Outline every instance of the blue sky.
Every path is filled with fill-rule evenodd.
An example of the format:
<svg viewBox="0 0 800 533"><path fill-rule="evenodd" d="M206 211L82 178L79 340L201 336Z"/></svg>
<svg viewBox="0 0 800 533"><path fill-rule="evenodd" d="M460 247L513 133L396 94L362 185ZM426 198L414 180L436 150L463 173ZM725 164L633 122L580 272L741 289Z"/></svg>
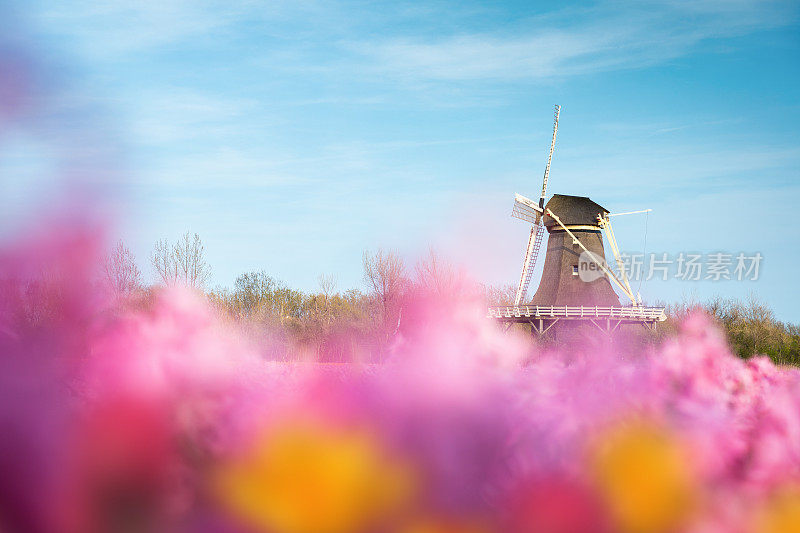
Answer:
<svg viewBox="0 0 800 533"><path fill-rule="evenodd" d="M37 1L4 5L12 42L29 51L43 67L46 105L33 123L7 128L0 141L1 219L6 226L41 210L41 196L56 196L55 177L65 168L94 184L112 195L122 214L113 232L132 247L147 278L153 276L146 259L155 240L193 230L202 236L213 271L212 285L231 285L238 273L261 268L296 288L315 289L319 273L335 275L340 290L361 286L361 251L381 247L397 250L412 262L431 245L481 280L496 284L517 282L529 227L509 216L514 192L537 197L551 133L553 103L563 106L549 192L585 195L613 211L653 208L647 222L646 252L762 252L764 259L759 282L644 282L641 291L645 300L703 299L715 294L745 297L752 290L773 306L781 320L800 321L797 299L800 253L794 228L800 195L800 11L795 2L723 0L566 3L512 2L199 2L195 1L87 2ZM614 221L622 249L638 253L644 248L645 217L633 216Z"/></svg>

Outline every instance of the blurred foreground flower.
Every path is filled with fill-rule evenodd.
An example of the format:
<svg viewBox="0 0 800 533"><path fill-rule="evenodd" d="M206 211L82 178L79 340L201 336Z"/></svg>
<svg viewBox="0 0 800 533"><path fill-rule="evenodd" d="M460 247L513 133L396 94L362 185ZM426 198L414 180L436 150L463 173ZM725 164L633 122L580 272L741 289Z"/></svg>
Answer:
<svg viewBox="0 0 800 533"><path fill-rule="evenodd" d="M659 427L645 423L635 422L614 428L599 436L590 454L591 469L598 489L619 529L626 533L654 533L674 531L687 521L698 502L698 491L685 450L674 436Z"/></svg>
<svg viewBox="0 0 800 533"><path fill-rule="evenodd" d="M769 533L800 530L800 496L795 488L800 481L800 371L759 359L744 361L732 356L708 318L692 316L681 334L635 359L600 348L582 355L572 346L547 354L531 354L530 346L492 327L479 312L440 316L436 300L422 299L409 305L402 335L388 363L374 366L265 363L247 340L222 323L202 295L180 290L156 291L146 308L113 306L91 285L93 239L90 233L54 246L48 239L32 250L0 251L0 517L0 532L87 533L114 531L204 533L675 533ZM60 275L41 280L41 262Z"/></svg>
<svg viewBox="0 0 800 533"><path fill-rule="evenodd" d="M347 533L363 531L397 516L412 497L412 474L409 468L387 454L375 436L364 430L340 429L311 424L305 425L292 424L276 428L241 456L222 466L217 478L217 493L224 505L245 522L261 530L276 533Z"/></svg>
<svg viewBox="0 0 800 533"><path fill-rule="evenodd" d="M493 530L478 520L461 517L453 518L439 518L427 517L412 521L408 524L403 526L399 529L399 533L492 533Z"/></svg>
<svg viewBox="0 0 800 533"><path fill-rule="evenodd" d="M62 522L66 531L76 533L101 533L111 531L152 531L169 529L171 520L186 509L175 508L175 473L180 464L172 437L172 427L159 405L123 399L118 399L90 408L76 428L75 438L71 445L71 466L63 500Z"/></svg>
<svg viewBox="0 0 800 533"><path fill-rule="evenodd" d="M753 528L753 533L784 533L800 531L800 486L795 485L790 487L783 487L770 497L764 508L757 513Z"/></svg>
<svg viewBox="0 0 800 533"><path fill-rule="evenodd" d="M596 495L582 483L562 477L551 476L524 484L516 489L508 510L507 530L514 533L610 533L611 530L606 512Z"/></svg>

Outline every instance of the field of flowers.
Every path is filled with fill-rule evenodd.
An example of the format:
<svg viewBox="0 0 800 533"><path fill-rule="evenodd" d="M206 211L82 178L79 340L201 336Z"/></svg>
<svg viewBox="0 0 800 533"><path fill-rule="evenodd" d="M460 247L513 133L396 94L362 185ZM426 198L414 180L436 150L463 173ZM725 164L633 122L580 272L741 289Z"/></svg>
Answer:
<svg viewBox="0 0 800 533"><path fill-rule="evenodd" d="M536 353L526 340L499 331L466 301L459 316L439 317L423 297L404 311L405 326L383 365L330 365L264 362L257 348L217 318L204 299L184 290L164 290L146 312L114 304L92 282L98 244L93 232L46 234L0 250L0 532L238 532L317 533L376 532L422 533L539 532L545 533L774 532L800 531L800 370L777 367L764 357L745 361L731 355L722 337L703 314L688 317L679 336L644 354L621 357L612 348Z"/></svg>

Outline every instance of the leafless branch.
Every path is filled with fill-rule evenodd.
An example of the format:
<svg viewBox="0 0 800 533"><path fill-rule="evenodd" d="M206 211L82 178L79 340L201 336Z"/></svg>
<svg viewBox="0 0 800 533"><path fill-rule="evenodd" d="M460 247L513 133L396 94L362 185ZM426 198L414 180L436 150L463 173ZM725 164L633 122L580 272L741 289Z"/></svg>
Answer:
<svg viewBox="0 0 800 533"><path fill-rule="evenodd" d="M132 253L120 240L106 258L103 267L103 272L105 280L108 286L116 296L125 296L135 291L141 287L141 276Z"/></svg>

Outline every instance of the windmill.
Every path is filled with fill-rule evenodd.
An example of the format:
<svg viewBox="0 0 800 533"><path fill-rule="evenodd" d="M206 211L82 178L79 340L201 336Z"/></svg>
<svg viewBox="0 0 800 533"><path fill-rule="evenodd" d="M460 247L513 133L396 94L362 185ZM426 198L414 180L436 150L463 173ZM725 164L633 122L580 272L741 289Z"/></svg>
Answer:
<svg viewBox="0 0 800 533"><path fill-rule="evenodd" d="M602 330L610 333L623 323L636 323L655 328L655 323L667 319L663 308L641 306L640 298L634 296L611 224L612 213L587 197L555 194L546 203L547 187L556 138L561 107L556 105L554 111L554 126L539 203L516 193L512 216L532 224L520 278L513 306L490 307L489 316L505 322L530 323L533 332L542 334L560 320L577 321L588 321ZM526 297L532 274L540 250L545 229L549 233L541 282L534 296L527 302ZM615 274L605 263L604 234L616 260L619 274ZM630 306L622 306L613 288L612 283L630 300ZM644 210L619 214L619 215L651 211Z"/></svg>

